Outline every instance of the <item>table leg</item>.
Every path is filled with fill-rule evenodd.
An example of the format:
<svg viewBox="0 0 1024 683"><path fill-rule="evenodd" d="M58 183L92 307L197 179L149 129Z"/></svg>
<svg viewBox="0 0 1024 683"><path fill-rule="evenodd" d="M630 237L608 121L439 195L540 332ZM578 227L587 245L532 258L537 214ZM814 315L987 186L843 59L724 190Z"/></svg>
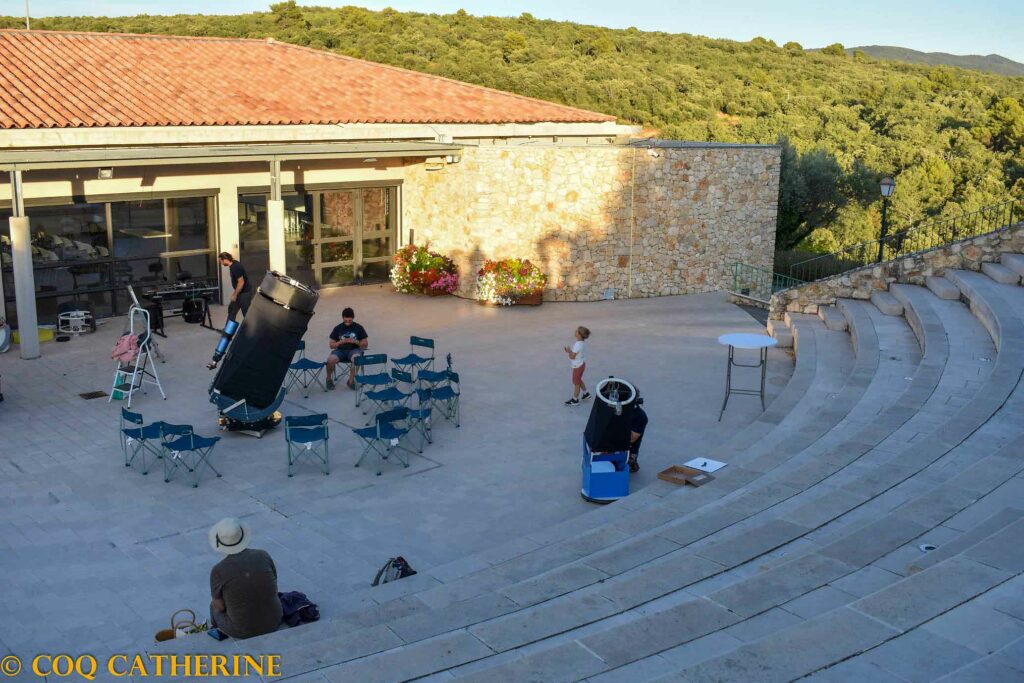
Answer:
<svg viewBox="0 0 1024 683"><path fill-rule="evenodd" d="M721 421L723 415L727 405L731 391L731 371L733 360L734 347L731 344L728 348L727 369L727 376L726 381L725 394L718 421Z"/></svg>
<svg viewBox="0 0 1024 683"><path fill-rule="evenodd" d="M767 346L761 350L760 368L761 372L760 397L762 406L762 411L766 411L765 402L765 388L766 372Z"/></svg>

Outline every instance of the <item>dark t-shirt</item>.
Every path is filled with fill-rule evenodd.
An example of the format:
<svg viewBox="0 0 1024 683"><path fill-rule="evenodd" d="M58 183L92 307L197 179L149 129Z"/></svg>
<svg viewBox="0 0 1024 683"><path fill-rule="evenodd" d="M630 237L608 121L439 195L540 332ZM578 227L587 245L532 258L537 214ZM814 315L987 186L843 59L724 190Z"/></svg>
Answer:
<svg viewBox="0 0 1024 683"><path fill-rule="evenodd" d="M281 622L282 610L278 594L276 566L267 551L250 548L233 555L228 555L212 568L210 577L211 595L224 601L228 624L219 624L231 637L246 638L270 632L276 629Z"/></svg>
<svg viewBox="0 0 1024 683"><path fill-rule="evenodd" d="M636 441L631 443L629 448L629 452L634 455L638 454L646 427L648 423L648 417L642 408L638 407L633 411L631 418L630 430L641 435Z"/></svg>
<svg viewBox="0 0 1024 683"><path fill-rule="evenodd" d="M229 267L230 276L232 289L237 288L238 281L240 278L244 279L244 284L241 293L251 292L250 280L245 268L239 261L233 261Z"/></svg>
<svg viewBox="0 0 1024 683"><path fill-rule="evenodd" d="M343 323L337 325L332 331L329 338L334 341L340 341L345 340L345 346L358 346L358 342L367 338L368 336L364 327L358 323L354 322L347 326Z"/></svg>

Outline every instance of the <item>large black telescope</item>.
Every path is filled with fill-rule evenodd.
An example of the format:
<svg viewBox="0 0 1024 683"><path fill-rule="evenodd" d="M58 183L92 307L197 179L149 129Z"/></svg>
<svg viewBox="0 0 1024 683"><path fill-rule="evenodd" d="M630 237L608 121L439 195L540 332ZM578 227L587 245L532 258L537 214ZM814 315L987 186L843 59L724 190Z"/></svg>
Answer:
<svg viewBox="0 0 1024 683"><path fill-rule="evenodd" d="M276 425L275 412L286 394L283 384L297 348L306 330L318 299L318 293L294 279L273 271L264 277L241 324L237 326L227 325L214 355L215 361L222 355L223 359L210 389L210 401L217 405L229 429L246 429L259 430Z"/></svg>

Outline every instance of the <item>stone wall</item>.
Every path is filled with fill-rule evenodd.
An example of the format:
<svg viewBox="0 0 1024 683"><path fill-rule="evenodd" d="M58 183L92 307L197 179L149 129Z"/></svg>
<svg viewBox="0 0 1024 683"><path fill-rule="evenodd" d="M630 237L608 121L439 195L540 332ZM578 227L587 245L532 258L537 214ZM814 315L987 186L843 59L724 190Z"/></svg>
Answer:
<svg viewBox="0 0 1024 683"><path fill-rule="evenodd" d="M946 268L980 271L982 263L998 261L1003 252L1024 252L1024 223L1012 226L930 250L909 255L893 261L863 267L822 280L779 292L772 296L770 306L770 318L780 321L786 312L817 313L819 305L833 305L837 298L869 299L873 291L886 291L892 282L925 285L925 277L942 275Z"/></svg>
<svg viewBox="0 0 1024 683"><path fill-rule="evenodd" d="M650 149L608 145L580 147L467 146L460 162L432 172L421 164L407 166L403 189L403 224L417 242L454 257L463 276L460 294L472 297L478 268L485 258L527 257L541 266L549 277L545 300L597 300L611 287L614 298L694 293L727 288L733 262L741 261L769 269L773 259L780 157L777 146L661 147Z"/></svg>

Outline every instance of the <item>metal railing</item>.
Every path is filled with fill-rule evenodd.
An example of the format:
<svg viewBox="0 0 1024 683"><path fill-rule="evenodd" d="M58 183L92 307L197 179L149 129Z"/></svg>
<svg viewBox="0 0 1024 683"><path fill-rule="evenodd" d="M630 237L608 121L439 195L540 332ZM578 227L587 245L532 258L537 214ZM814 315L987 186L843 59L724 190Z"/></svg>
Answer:
<svg viewBox="0 0 1024 683"><path fill-rule="evenodd" d="M883 238L857 244L829 254L825 254L793 263L789 267L789 276L808 282L822 279L873 263L897 259L909 254L939 247L964 239L986 233L1024 221L1024 200L1014 199L953 218L918 224L904 231L892 234Z"/></svg>
<svg viewBox="0 0 1024 683"><path fill-rule="evenodd" d="M801 280L748 264L736 262L733 268L733 280L731 293L766 304L770 301L771 295L775 292L802 284Z"/></svg>

